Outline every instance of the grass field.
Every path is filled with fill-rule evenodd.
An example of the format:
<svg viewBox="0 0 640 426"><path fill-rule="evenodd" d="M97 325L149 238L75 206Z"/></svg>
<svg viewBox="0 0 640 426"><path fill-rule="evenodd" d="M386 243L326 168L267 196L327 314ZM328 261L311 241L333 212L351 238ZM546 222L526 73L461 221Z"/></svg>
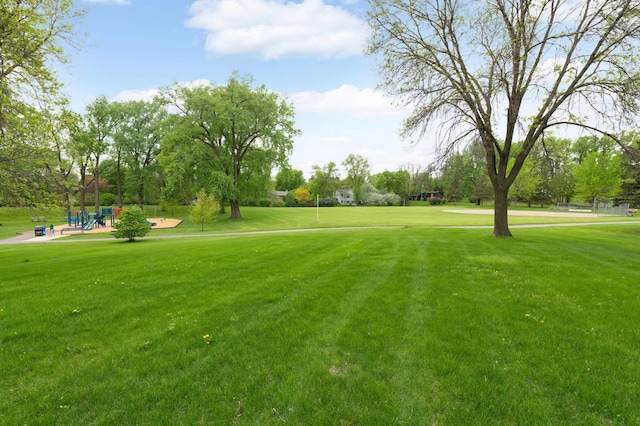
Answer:
<svg viewBox="0 0 640 426"><path fill-rule="evenodd" d="M161 236L221 233L250 232L272 230L346 227L386 226L409 227L470 226L490 226L494 223L492 215L458 214L447 213L449 209L474 211L480 209L469 203L459 203L442 206L376 207L292 208L267 208L245 207L240 208L244 220L229 220L228 214L219 216L215 223L205 224L203 232L200 224L190 222L187 207L170 207L164 212L153 206L146 206L147 217L172 217L185 220L179 228L153 230L149 235ZM15 236L17 232L33 232L34 225L65 224L66 216L62 210L53 210L33 212L0 208L0 239ZM556 223L560 221L564 223L599 222L619 221L624 222L634 221L638 218L603 216L594 218L590 216L558 218L534 216L539 210L547 213L548 209L530 209L532 216L511 216L509 220L511 225ZM74 236L69 239L114 238L108 234L98 234L89 232L82 236ZM46 216L47 222L42 223L30 223L30 216Z"/></svg>
<svg viewBox="0 0 640 426"><path fill-rule="evenodd" d="M208 238L148 239L131 244L113 240L67 244L50 243L0 246L0 424L441 424L586 424L640 424L640 244L640 224L558 228L518 229L514 239L493 239L488 229L435 229L422 227L411 211L404 225L396 213L375 220L369 209L326 209L361 212L361 216L340 217L340 226L389 225L408 226L394 229L357 229ZM278 218L275 209L250 210L245 210L246 224L227 224L245 230L306 227L313 219ZM434 210L431 220L446 226L445 214ZM488 219L463 215L469 221Z"/></svg>

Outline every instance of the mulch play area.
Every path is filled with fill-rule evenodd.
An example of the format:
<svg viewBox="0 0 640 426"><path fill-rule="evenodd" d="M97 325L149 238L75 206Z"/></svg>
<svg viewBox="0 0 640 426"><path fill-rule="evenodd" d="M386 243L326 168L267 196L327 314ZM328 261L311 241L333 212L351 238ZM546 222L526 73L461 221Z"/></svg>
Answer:
<svg viewBox="0 0 640 426"><path fill-rule="evenodd" d="M68 224L54 226L55 234L56 237L69 235L86 234L94 234L115 231L115 229L110 226L110 221L107 221L107 226L94 227L92 230L84 230L78 225L77 228L69 227ZM151 229L156 229L175 228L183 221L179 219L167 218L147 218L148 222L156 224ZM45 231L49 232L48 227Z"/></svg>

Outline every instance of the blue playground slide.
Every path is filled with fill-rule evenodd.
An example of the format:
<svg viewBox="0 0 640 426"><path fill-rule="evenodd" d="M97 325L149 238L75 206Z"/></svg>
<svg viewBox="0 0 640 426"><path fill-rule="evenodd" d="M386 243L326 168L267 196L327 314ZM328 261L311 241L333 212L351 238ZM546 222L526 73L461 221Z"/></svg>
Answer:
<svg viewBox="0 0 640 426"><path fill-rule="evenodd" d="M96 222L96 220L95 219L91 219L83 228L83 230L90 230L95 226Z"/></svg>

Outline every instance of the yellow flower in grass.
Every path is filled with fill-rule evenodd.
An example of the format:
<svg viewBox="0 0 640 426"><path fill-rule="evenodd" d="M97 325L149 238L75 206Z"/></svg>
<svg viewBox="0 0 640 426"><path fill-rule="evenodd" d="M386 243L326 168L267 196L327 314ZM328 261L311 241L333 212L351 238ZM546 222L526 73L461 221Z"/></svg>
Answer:
<svg viewBox="0 0 640 426"><path fill-rule="evenodd" d="M203 338L207 345L210 345L211 341L211 336L209 334L205 334L203 337Z"/></svg>

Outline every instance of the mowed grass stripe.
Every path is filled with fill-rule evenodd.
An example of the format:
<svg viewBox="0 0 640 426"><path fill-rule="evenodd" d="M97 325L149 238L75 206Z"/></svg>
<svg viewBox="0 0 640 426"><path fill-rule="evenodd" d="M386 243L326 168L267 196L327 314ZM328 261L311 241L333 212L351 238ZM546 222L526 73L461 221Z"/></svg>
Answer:
<svg viewBox="0 0 640 426"><path fill-rule="evenodd" d="M6 422L85 424L123 423L154 424L174 423L311 424L439 423L444 424L637 423L640 394L636 380L640 356L640 262L637 225L614 227L519 230L515 240L495 240L483 230L366 230L182 240L151 240L133 244L115 243L52 244L0 248L0 366L0 413ZM210 345L202 338L209 333Z"/></svg>

